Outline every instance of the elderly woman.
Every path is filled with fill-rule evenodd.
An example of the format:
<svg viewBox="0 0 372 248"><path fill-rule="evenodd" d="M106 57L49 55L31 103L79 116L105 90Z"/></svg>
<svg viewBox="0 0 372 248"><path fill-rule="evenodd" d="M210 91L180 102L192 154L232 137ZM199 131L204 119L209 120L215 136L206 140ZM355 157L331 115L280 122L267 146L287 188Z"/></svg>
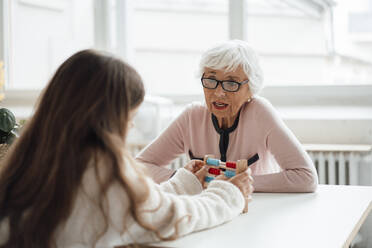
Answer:
<svg viewBox="0 0 372 248"><path fill-rule="evenodd" d="M258 94L263 85L263 74L259 65L257 56L245 41L233 40L224 43L206 51L202 56L200 64L200 73L205 99L205 104L198 104L194 103L188 106L166 130L137 156L138 160L148 165L155 180L159 182L167 179L174 173L163 167L183 153L189 154L190 159L201 159L207 154L213 154L222 161L235 161L241 159L248 159L254 180L255 191L264 192L312 192L316 190L317 184L317 173L311 160L294 135L286 126L270 103Z"/></svg>

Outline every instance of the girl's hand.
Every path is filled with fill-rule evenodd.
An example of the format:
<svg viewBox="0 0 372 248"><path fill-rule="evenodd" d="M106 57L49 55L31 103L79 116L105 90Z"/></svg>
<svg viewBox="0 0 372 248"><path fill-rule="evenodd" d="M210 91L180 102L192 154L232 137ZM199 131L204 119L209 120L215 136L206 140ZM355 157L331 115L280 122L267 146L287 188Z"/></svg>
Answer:
<svg viewBox="0 0 372 248"><path fill-rule="evenodd" d="M254 190L253 183L253 178L251 175L251 170L249 167L247 170L243 172L238 174L230 179L228 178L223 175L217 177L216 179L219 180L225 180L230 182L240 189L246 201L246 206L243 212L247 212L247 205L252 199L252 194Z"/></svg>
<svg viewBox="0 0 372 248"><path fill-rule="evenodd" d="M194 174L198 171L204 166L204 162L201 160L192 160L183 167L188 170Z"/></svg>
<svg viewBox="0 0 372 248"><path fill-rule="evenodd" d="M184 166L185 169L190 171L191 172L197 177L199 181L203 186L204 188L204 179L207 172L207 168L208 167L204 166L204 162L201 160L191 160L189 163Z"/></svg>

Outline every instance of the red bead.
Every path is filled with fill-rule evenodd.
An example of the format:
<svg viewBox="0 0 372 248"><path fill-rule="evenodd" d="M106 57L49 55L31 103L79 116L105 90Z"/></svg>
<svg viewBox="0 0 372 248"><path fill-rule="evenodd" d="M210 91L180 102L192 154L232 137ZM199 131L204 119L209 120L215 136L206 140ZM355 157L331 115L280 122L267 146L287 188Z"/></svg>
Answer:
<svg viewBox="0 0 372 248"><path fill-rule="evenodd" d="M236 169L236 163L234 162L226 162L226 167Z"/></svg>
<svg viewBox="0 0 372 248"><path fill-rule="evenodd" d="M208 172L211 174L216 175L220 175L220 170L216 168L209 168Z"/></svg>

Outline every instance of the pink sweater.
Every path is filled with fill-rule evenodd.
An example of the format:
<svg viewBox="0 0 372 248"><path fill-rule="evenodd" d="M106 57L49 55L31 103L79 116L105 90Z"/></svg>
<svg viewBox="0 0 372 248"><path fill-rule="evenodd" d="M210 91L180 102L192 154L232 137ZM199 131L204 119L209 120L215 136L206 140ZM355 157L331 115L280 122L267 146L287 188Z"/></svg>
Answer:
<svg viewBox="0 0 372 248"><path fill-rule="evenodd" d="M230 133L226 156L226 161L235 161L241 159L248 159L258 154L259 160L251 165L254 182L255 192L311 192L315 191L318 183L316 170L308 155L294 135L285 125L274 108L265 98L255 96L250 103L246 103L242 106L236 128ZM159 168L152 165L161 166L167 165L181 154L191 152L194 157L202 158L207 154L213 154L220 159L220 135L213 123L211 115L206 106L199 103L193 103L187 107L169 127L156 139L151 143L137 156L137 160L154 168Z"/></svg>

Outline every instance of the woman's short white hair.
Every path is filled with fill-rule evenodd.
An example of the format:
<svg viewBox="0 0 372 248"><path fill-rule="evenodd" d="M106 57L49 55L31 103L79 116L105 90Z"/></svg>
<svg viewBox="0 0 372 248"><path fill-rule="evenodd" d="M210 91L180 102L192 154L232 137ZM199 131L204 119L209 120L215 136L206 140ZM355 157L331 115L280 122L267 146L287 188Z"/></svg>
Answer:
<svg viewBox="0 0 372 248"><path fill-rule="evenodd" d="M224 42L208 50L203 53L201 58L199 70L199 76L201 77L205 69L205 68L209 68L218 70L233 71L239 66L241 65L249 80L249 84L250 90L254 96L256 94L263 88L263 73L259 63L258 57L255 51L249 46L247 42L239 40L229 40L231 41Z"/></svg>

